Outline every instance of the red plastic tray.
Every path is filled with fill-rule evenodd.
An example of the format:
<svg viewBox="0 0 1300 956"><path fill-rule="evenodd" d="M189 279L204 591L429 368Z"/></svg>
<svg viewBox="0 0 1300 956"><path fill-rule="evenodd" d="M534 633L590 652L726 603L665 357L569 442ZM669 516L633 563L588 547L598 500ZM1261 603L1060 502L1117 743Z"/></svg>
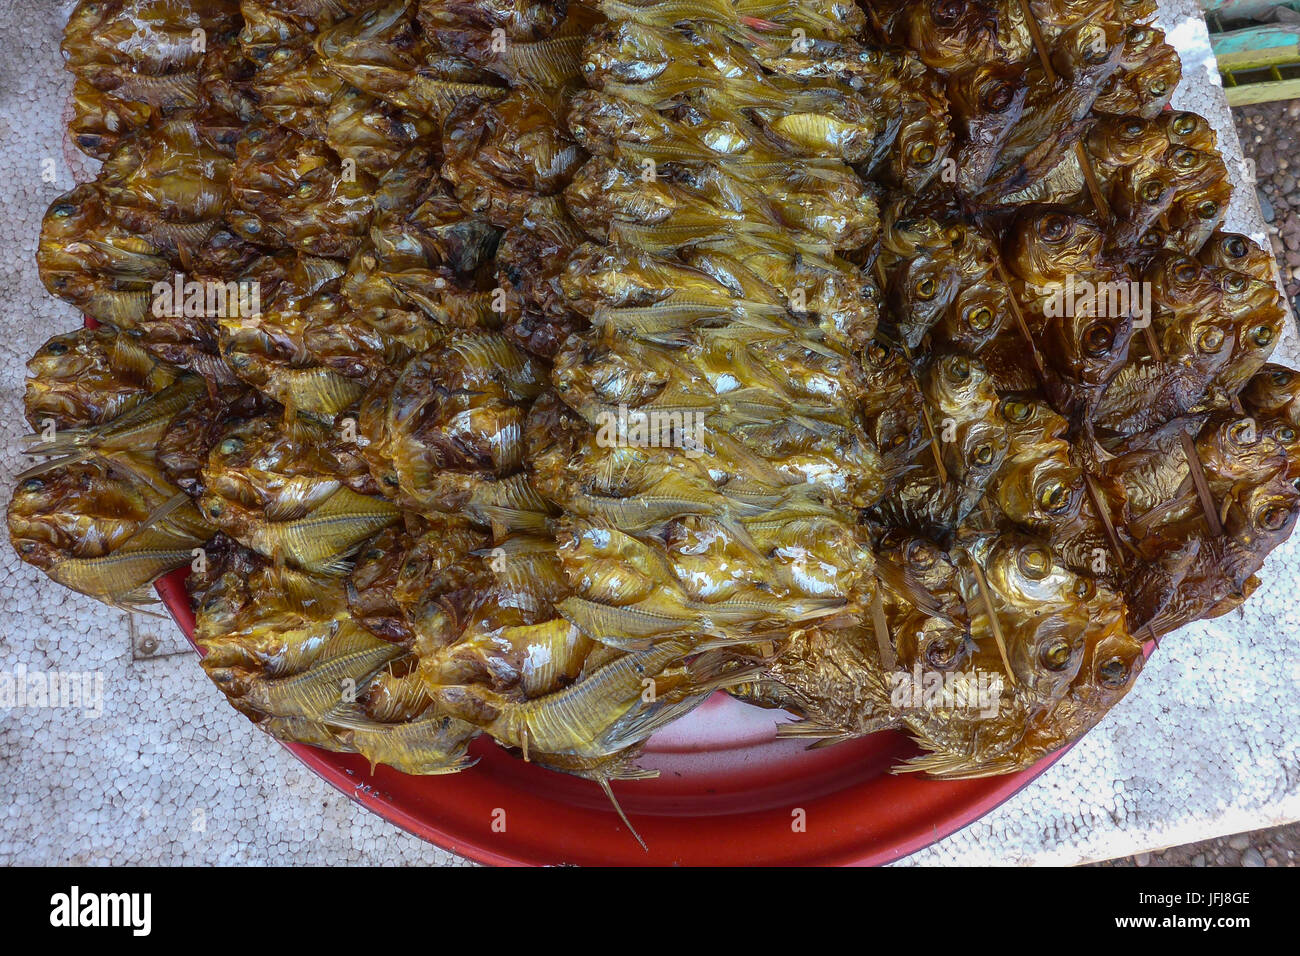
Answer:
<svg viewBox="0 0 1300 956"><path fill-rule="evenodd" d="M1055 753L1019 774L964 781L936 781L911 774L893 775L889 769L917 750L903 734L891 732L812 751L797 741L774 738L778 712L749 707L719 693L693 713L650 740L642 765L661 769L659 779L613 784L620 804L650 849L644 852L622 823L597 784L530 766L483 737L470 748L480 763L459 774L429 777L408 776L381 766L372 774L363 758L296 744L284 745L302 762L340 791L402 829L448 850L483 863L513 865L873 865L897 860L970 824L1028 785L1061 755ZM181 569L158 582L159 595L188 638L192 638L194 618L183 582L189 569Z"/></svg>

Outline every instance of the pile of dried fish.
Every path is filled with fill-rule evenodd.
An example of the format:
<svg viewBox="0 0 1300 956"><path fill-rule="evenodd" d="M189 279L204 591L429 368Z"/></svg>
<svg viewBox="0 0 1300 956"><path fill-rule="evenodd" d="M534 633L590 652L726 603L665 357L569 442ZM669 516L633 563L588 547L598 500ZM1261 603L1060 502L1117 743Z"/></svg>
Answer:
<svg viewBox="0 0 1300 956"><path fill-rule="evenodd" d="M923 750L903 768L952 778L1015 771L1078 738L1134 685L1148 641L1244 602L1267 553L1291 533L1300 505L1300 375L1266 363L1285 321L1266 252L1220 227L1231 190L1205 120L1166 109L1180 70L1146 0L933 1L741 0L508 3L503 0L251 0L197 3L83 0L69 22L64 50L76 80L72 137L103 169L49 208L37 255L46 286L99 324L51 339L31 362L26 406L37 465L21 477L8 516L16 550L62 584L124 607L144 602L157 576L188 564L205 670L235 706L266 731L423 775L460 770L479 733L546 767L600 781L646 777L636 760L649 736L720 689L797 715L779 731L823 743L898 727Z"/></svg>

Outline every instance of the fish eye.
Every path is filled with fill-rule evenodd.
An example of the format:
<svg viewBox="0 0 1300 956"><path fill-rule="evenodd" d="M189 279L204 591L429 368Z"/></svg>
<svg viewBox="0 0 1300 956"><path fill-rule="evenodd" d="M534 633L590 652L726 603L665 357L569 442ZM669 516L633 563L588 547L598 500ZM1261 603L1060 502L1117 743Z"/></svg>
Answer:
<svg viewBox="0 0 1300 956"><path fill-rule="evenodd" d="M223 514L224 510L223 506L218 502L213 502L208 507L208 512L211 517L218 518Z"/></svg>
<svg viewBox="0 0 1300 956"><path fill-rule="evenodd" d="M956 663L960 650L960 643L950 638L942 640L937 640L928 644L924 653L927 663L932 667L938 670L948 670Z"/></svg>
<svg viewBox="0 0 1300 956"><path fill-rule="evenodd" d="M1095 65L1106 62L1112 52L1107 44L1104 32L1100 30L1094 30L1090 39L1085 41L1086 51L1084 55L1085 62Z"/></svg>
<svg viewBox="0 0 1300 956"><path fill-rule="evenodd" d="M1276 430L1275 437L1278 441L1284 444L1289 444L1295 441L1296 433L1294 429L1287 425L1283 425Z"/></svg>
<svg viewBox="0 0 1300 956"><path fill-rule="evenodd" d="M365 559L371 561L378 560L383 557L383 552L378 549L372 549L365 554Z"/></svg>
<svg viewBox="0 0 1300 956"><path fill-rule="evenodd" d="M1168 92L1168 84L1163 80L1157 80L1152 82L1148 88L1151 93L1156 96L1162 96Z"/></svg>
<svg viewBox="0 0 1300 956"><path fill-rule="evenodd" d="M1212 200L1205 200L1199 204L1196 208L1197 215L1202 219L1209 219L1213 218L1218 214L1219 208L1218 204Z"/></svg>
<svg viewBox="0 0 1300 956"><path fill-rule="evenodd" d="M918 144L912 148L910 155L912 160L919 165L923 165L927 164L933 160L936 152L934 144L929 142L924 142Z"/></svg>
<svg viewBox="0 0 1300 956"><path fill-rule="evenodd" d="M1172 124L1173 131L1180 135L1187 135L1193 132L1196 127L1196 122L1195 118L1192 114L1183 112L1177 115Z"/></svg>
<svg viewBox="0 0 1300 956"><path fill-rule="evenodd" d="M1029 547L1020 551L1017 561L1020 572L1032 580L1040 580L1048 576L1052 569L1052 559L1050 553L1040 547Z"/></svg>
<svg viewBox="0 0 1300 956"><path fill-rule="evenodd" d="M1141 198L1148 203L1156 203L1165 194L1165 185L1159 179L1149 179L1143 185L1141 191Z"/></svg>
<svg viewBox="0 0 1300 956"><path fill-rule="evenodd" d="M1282 528L1286 523L1290 514L1289 510L1283 506L1274 504L1263 509L1259 512L1257 520L1260 526L1270 531L1276 531Z"/></svg>
<svg viewBox="0 0 1300 956"><path fill-rule="evenodd" d="M923 300L928 300L933 298L936 292L937 284L933 278L927 277L921 279L916 283L915 290L916 295Z"/></svg>
<svg viewBox="0 0 1300 956"><path fill-rule="evenodd" d="M224 456L229 456L237 454L243 447L243 441L233 437L224 439L218 446L219 453Z"/></svg>
<svg viewBox="0 0 1300 956"><path fill-rule="evenodd" d="M989 465L994 460L994 450L991 444L986 443L977 447L972 454L972 459L975 464L982 467Z"/></svg>
<svg viewBox="0 0 1300 956"><path fill-rule="evenodd" d="M1246 243L1242 237L1238 236L1230 236L1225 241L1223 247L1226 252L1230 257L1238 259L1245 257L1248 251Z"/></svg>
<svg viewBox="0 0 1300 956"><path fill-rule="evenodd" d="M1101 664L1097 671L1100 682L1106 687L1120 687L1128 680L1129 672L1129 666L1122 658L1113 657Z"/></svg>
<svg viewBox="0 0 1300 956"><path fill-rule="evenodd" d="M51 208L52 215L56 218L69 218L75 213L75 205L68 203L60 203Z"/></svg>
<svg viewBox="0 0 1300 956"><path fill-rule="evenodd" d="M1102 356L1114 346L1115 328L1109 322L1095 322L1086 329L1082 337L1082 343L1086 354L1092 357Z"/></svg>
<svg viewBox="0 0 1300 956"><path fill-rule="evenodd" d="M1074 584L1073 591L1074 595L1082 600L1089 600L1095 595L1095 585L1091 580L1085 577L1079 577Z"/></svg>
<svg viewBox="0 0 1300 956"><path fill-rule="evenodd" d="M1158 230L1150 230L1142 235L1138 241L1138 247L1149 250L1157 248L1163 243L1162 236Z"/></svg>
<svg viewBox="0 0 1300 956"><path fill-rule="evenodd" d="M886 364L888 357L888 351L882 346L878 344L874 344L868 348L867 356L872 363L879 366Z"/></svg>
<svg viewBox="0 0 1300 956"><path fill-rule="evenodd" d="M1073 650L1069 642L1063 638L1056 638L1045 647L1041 654L1041 663L1050 671L1061 671L1068 667L1073 656Z"/></svg>
<svg viewBox="0 0 1300 956"><path fill-rule="evenodd" d="M1223 331L1215 326L1203 332L1198 341L1198 346L1201 351L1208 353L1213 353L1218 351L1223 345L1225 338Z"/></svg>
<svg viewBox="0 0 1300 956"><path fill-rule="evenodd" d="M1147 33L1145 29L1139 26L1133 26L1127 32L1126 41L1136 44L1142 43L1147 37Z"/></svg>
<svg viewBox="0 0 1300 956"><path fill-rule="evenodd" d="M1258 434L1253 420L1247 420L1235 423L1230 430L1230 436L1235 443L1239 445L1248 446L1256 444L1258 440Z"/></svg>
<svg viewBox="0 0 1300 956"><path fill-rule="evenodd" d="M1045 240L1049 242L1058 242L1066 238L1070 232L1070 220L1065 214L1053 213L1045 216L1040 220L1038 227L1038 233Z"/></svg>
<svg viewBox="0 0 1300 956"><path fill-rule="evenodd" d="M1292 374L1289 370L1283 369L1277 369L1272 372L1271 377L1273 384L1280 386L1286 386L1291 382Z"/></svg>
<svg viewBox="0 0 1300 956"><path fill-rule="evenodd" d="M949 361L945 363L945 370L949 378L956 382L961 383L968 381L971 375L971 369L969 361L966 357L958 355L952 357Z"/></svg>
<svg viewBox="0 0 1300 956"><path fill-rule="evenodd" d="M36 549L36 542L32 541L24 541L18 546L18 550L23 554L32 554Z"/></svg>
<svg viewBox="0 0 1300 956"><path fill-rule="evenodd" d="M1267 325L1260 325L1253 330L1251 334L1251 339L1258 347L1266 347L1272 343L1274 336L1273 329Z"/></svg>
<svg viewBox="0 0 1300 956"><path fill-rule="evenodd" d="M926 570L934 566L935 558L934 550L927 543L920 541L914 541L908 546L906 559L907 563L921 570Z"/></svg>
<svg viewBox="0 0 1300 956"><path fill-rule="evenodd" d="M60 355L64 354L68 351L68 347L65 342L57 341L49 344L46 350L49 354L56 355Z"/></svg>
<svg viewBox="0 0 1300 956"><path fill-rule="evenodd" d="M1014 423L1022 423L1028 420L1032 410L1028 402L1013 398L1009 398L1003 401L1002 410L1003 417Z"/></svg>
<svg viewBox="0 0 1300 956"><path fill-rule="evenodd" d="M899 434L895 435L889 444L893 447L900 447L907 441L906 436L900 432Z"/></svg>
<svg viewBox="0 0 1300 956"><path fill-rule="evenodd" d="M956 23L964 9L964 4L959 0L941 0L932 6L933 16L936 23L943 26L950 26Z"/></svg>
<svg viewBox="0 0 1300 956"><path fill-rule="evenodd" d="M301 182L297 188L297 194L300 196L307 196L311 194L313 190L313 185L309 182Z"/></svg>
<svg viewBox="0 0 1300 956"><path fill-rule="evenodd" d="M1197 159L1197 153L1192 149L1184 147L1175 151L1172 158L1172 163L1177 167L1184 170L1192 168L1195 164Z"/></svg>
<svg viewBox="0 0 1300 956"><path fill-rule="evenodd" d="M1124 134L1130 138L1135 138L1140 135L1144 130L1144 124L1137 119L1133 119L1126 124L1123 130Z"/></svg>
<svg viewBox="0 0 1300 956"><path fill-rule="evenodd" d="M1008 108L1014 100L1016 85L1011 82L1000 82L985 95L983 102L986 109L991 112L1001 112Z"/></svg>
<svg viewBox="0 0 1300 956"><path fill-rule="evenodd" d="M985 306L979 306L968 313L967 324L972 330L981 332L986 331L991 327L993 318L992 310Z"/></svg>
<svg viewBox="0 0 1300 956"><path fill-rule="evenodd" d="M1247 288L1248 283L1246 277L1238 273L1231 273L1224 277L1223 283L1223 287L1226 292L1234 294L1239 294Z"/></svg>
<svg viewBox="0 0 1300 956"><path fill-rule="evenodd" d="M1186 258L1180 258L1173 266L1171 271L1175 280L1186 283L1194 280L1199 273L1199 270L1194 262Z"/></svg>
<svg viewBox="0 0 1300 956"><path fill-rule="evenodd" d="M1039 496L1039 503L1049 515L1058 513L1067 507L1070 499L1069 490L1063 482L1053 479L1045 484Z"/></svg>
<svg viewBox="0 0 1300 956"><path fill-rule="evenodd" d="M33 493L41 491L45 487L43 482L40 478L34 477L28 479L22 483L21 489L25 492Z"/></svg>

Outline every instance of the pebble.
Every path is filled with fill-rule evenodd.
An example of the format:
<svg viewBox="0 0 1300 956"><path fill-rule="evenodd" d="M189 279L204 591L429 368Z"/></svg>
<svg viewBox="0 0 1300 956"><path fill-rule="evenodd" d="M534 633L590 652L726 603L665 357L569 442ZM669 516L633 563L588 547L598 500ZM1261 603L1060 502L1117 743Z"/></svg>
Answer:
<svg viewBox="0 0 1300 956"><path fill-rule="evenodd" d="M1135 864L1140 867L1148 866L1151 860L1151 854L1147 852L1136 854L1134 860Z"/></svg>
<svg viewBox="0 0 1300 956"><path fill-rule="evenodd" d="M1246 867L1262 867L1266 865L1262 854L1256 849L1252 847L1245 851L1242 856L1242 865Z"/></svg>
<svg viewBox="0 0 1300 956"><path fill-rule="evenodd" d="M1247 849L1251 846L1251 840L1249 835L1245 833L1239 833L1232 836L1228 839L1228 845L1233 849L1239 851L1243 851Z"/></svg>
<svg viewBox="0 0 1300 956"><path fill-rule="evenodd" d="M1257 195L1262 214L1265 221L1270 223L1274 221L1274 209L1272 204L1263 191L1257 188Z"/></svg>

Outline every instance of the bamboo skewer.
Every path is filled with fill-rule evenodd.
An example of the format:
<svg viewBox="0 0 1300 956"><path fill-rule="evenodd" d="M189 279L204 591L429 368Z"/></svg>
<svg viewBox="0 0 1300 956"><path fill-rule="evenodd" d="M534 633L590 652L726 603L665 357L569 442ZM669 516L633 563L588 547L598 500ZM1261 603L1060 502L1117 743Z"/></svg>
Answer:
<svg viewBox="0 0 1300 956"><path fill-rule="evenodd" d="M993 601L989 585L983 571L978 562L970 552L966 551L967 556L979 590L985 609L990 621L990 626L1005 670L1013 686L1018 686L1018 682L1010 663L1003 632Z"/></svg>

